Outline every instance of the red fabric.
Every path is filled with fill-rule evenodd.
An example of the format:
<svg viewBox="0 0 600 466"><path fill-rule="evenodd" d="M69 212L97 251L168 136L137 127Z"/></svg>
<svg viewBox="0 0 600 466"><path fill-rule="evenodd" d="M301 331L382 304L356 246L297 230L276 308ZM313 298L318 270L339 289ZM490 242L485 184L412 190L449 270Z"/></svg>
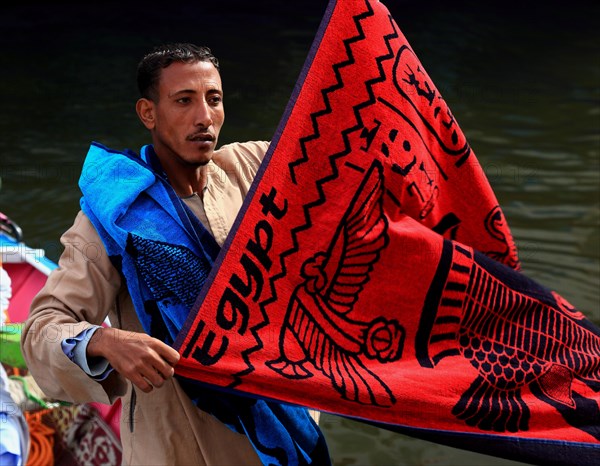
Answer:
<svg viewBox="0 0 600 466"><path fill-rule="evenodd" d="M49 409L42 417L42 422L54 430L54 456L56 465L68 466L85 465L89 466L96 465L101 466L118 465L122 464L122 448L119 440L112 429L103 419L91 404L82 404Z"/></svg>
<svg viewBox="0 0 600 466"><path fill-rule="evenodd" d="M483 171L450 110L383 4L373 1L332 1L294 94L235 227L197 304L175 345L183 356L176 373L215 385L361 419L442 442L524 460L560 460L576 454L580 465L599 460L600 330L562 298L523 276L508 226Z"/></svg>
<svg viewBox="0 0 600 466"><path fill-rule="evenodd" d="M47 276L30 265L25 263L4 263L3 266L11 278L12 296L8 311L8 317L11 322L24 322L27 318L29 314L30 306L32 300L44 285L47 279Z"/></svg>
<svg viewBox="0 0 600 466"><path fill-rule="evenodd" d="M99 415L104 421L112 430L117 439L120 439L120 428L121 408L121 400L117 399L114 404L110 405L105 404L101 403L89 403L92 407L96 409Z"/></svg>

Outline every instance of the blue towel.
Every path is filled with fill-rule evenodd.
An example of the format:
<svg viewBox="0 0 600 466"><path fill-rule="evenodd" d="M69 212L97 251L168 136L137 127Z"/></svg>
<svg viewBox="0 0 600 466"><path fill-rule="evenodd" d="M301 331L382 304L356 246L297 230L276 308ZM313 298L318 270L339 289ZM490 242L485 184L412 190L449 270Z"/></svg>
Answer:
<svg viewBox="0 0 600 466"><path fill-rule="evenodd" d="M212 236L178 197L168 183L152 146L144 146L139 156L131 151L118 152L96 143L92 143L85 161L79 183L82 192L81 207L96 229L113 263L123 274L137 314L146 332L170 345L174 342L199 294L220 249ZM305 408L241 395L234 392L225 392L197 381L177 376L183 388L198 407L210 413L237 432L246 434L264 464L331 464L323 434Z"/></svg>

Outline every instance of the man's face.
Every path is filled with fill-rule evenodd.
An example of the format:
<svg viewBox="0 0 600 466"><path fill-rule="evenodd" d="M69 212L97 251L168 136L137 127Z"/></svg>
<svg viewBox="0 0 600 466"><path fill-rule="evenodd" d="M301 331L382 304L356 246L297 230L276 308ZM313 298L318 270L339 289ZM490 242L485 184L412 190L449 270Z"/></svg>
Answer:
<svg viewBox="0 0 600 466"><path fill-rule="evenodd" d="M220 130L224 121L223 92L219 72L211 62L200 62L189 64L176 62L162 70L158 88L159 97L158 102L153 104L153 121L145 125L151 130L155 150L163 165L168 165L176 170L184 170L201 166L209 162L215 149Z"/></svg>

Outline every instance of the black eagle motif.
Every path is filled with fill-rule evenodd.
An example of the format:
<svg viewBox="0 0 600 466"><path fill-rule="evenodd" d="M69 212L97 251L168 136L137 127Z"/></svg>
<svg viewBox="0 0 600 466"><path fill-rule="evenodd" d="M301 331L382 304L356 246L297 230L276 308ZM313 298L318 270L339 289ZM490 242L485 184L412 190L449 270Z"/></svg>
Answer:
<svg viewBox="0 0 600 466"><path fill-rule="evenodd" d="M405 331L397 321L378 318L370 322L359 321L349 317L382 251L390 241L387 234L388 223L383 211L383 199L384 189L381 164L376 160L366 173L339 225L327 250L314 255L302 265L301 275L304 280L295 290L290 300L279 341L280 358L266 362L268 367L289 379L301 379L313 376L311 366L320 371L330 379L333 386L345 399L360 403L381 406L389 406L396 402L392 392L378 376L365 367L360 357L376 359L383 363L397 360L401 357Z"/></svg>

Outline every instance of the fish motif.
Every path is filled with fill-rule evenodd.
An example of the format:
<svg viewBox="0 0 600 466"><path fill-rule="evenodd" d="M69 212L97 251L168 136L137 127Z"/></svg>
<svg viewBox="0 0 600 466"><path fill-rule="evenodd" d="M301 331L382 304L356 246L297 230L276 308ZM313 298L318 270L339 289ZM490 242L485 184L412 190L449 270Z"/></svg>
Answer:
<svg viewBox="0 0 600 466"><path fill-rule="evenodd" d="M388 223L383 211L383 197L384 189L381 163L375 160L364 177L340 223L327 250L319 252L303 263L301 274L303 281L295 290L290 300L279 341L280 357L265 364L273 370L289 379L301 379L313 376L312 367L330 378L333 386L344 398L358 403L381 406L389 406L396 402L391 391L379 377L365 366L361 358L375 359L383 363L401 359L405 330L397 321L378 318L370 322L357 320L349 317L382 251L390 241L387 234Z"/></svg>
<svg viewBox="0 0 600 466"><path fill-rule="evenodd" d="M561 297L519 274L477 252L446 240L440 263L424 307L416 342L417 356L422 367L434 368L445 358L452 356L463 356L479 374L454 407L452 413L470 425L487 431L514 432L528 430L531 412L522 395L527 388L539 399L555 407L568 423L578 427L600 440L600 416L597 403L582 396L572 389L576 378L596 392L600 391L600 335L595 327Z"/></svg>

